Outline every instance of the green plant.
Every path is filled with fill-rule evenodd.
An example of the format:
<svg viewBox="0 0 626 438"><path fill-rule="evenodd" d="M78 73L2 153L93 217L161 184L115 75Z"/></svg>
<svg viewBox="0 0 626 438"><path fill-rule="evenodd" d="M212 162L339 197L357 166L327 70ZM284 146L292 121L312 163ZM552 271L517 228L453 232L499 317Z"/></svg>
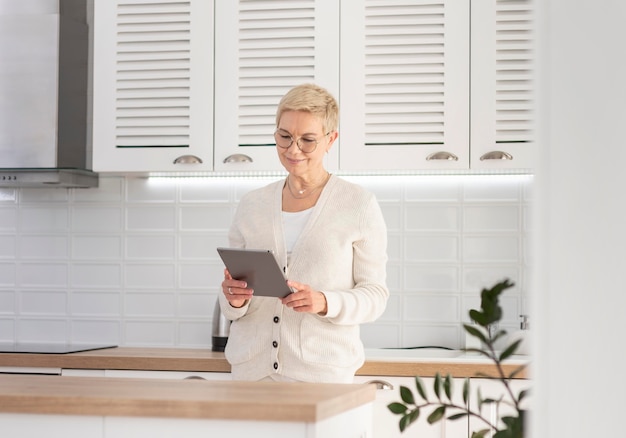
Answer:
<svg viewBox="0 0 626 438"><path fill-rule="evenodd" d="M462 391L462 403L453 401L452 375L448 374L444 378L437 372L433 385L434 397L429 397L419 376L415 377L416 395L406 386L400 386L400 396L403 402L393 402L388 405L388 409L393 413L401 416L399 422L400 431L404 432L409 425L418 420L421 411L425 408L434 408L426 419L430 425L442 420L456 420L467 417L478 418L486 427L471 434L471 438L482 438L493 431L493 438L524 438L525 412L520 403L527 395L526 389L517 394L511 389L510 381L526 367L522 365L506 376L501 363L517 351L521 340L516 340L500 351L495 350L495 343L506 335L506 331L497 329L498 324L502 316L502 309L499 304L499 295L505 290L515 285L506 279L481 292L481 310L470 310L469 315L476 325L463 324L465 331L482 342L482 348L469 348L464 351L477 353L490 359L495 365L498 380L502 383L505 394L498 398L483 398L478 387L476 408L470 407L470 378L465 378ZM497 412L502 404L510 405L517 415L502 416L499 423L494 424L480 413L484 405L496 404Z"/></svg>

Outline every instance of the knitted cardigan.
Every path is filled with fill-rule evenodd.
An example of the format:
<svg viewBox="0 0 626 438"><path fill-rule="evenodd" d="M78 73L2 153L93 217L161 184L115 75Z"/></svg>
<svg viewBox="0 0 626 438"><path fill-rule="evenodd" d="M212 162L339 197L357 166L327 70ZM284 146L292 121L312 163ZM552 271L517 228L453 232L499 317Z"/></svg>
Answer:
<svg viewBox="0 0 626 438"><path fill-rule="evenodd" d="M364 359L363 345L360 339L359 324L374 321L384 312L389 293L386 284L387 241L386 226L379 206L374 196L361 187L333 175L324 188L307 223L292 250L290 265L288 267L282 220L282 180L252 191L242 197L233 220L229 234L230 246L271 250L288 278L309 285L325 294L328 310L325 316L296 312L282 305L279 299L268 297L253 297L243 308L233 308L221 293L220 305L225 317L232 321L225 353L235 380L258 380L276 373L299 381L351 383L356 370L362 366Z"/></svg>

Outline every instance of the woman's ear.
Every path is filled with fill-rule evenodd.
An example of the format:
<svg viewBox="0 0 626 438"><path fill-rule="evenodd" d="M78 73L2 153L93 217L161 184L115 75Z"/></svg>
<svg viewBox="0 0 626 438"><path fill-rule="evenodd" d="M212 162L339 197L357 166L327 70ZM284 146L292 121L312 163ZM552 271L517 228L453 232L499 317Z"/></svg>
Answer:
<svg viewBox="0 0 626 438"><path fill-rule="evenodd" d="M338 136L338 131L336 130L334 131L332 131L328 134L329 140L326 151L326 153L328 153L336 140L337 140Z"/></svg>

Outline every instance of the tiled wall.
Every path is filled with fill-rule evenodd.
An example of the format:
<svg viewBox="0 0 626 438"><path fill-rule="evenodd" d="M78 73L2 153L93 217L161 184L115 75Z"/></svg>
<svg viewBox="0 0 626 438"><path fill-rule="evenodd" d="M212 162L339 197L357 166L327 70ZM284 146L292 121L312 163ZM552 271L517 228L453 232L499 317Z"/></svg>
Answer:
<svg viewBox="0 0 626 438"><path fill-rule="evenodd" d="M102 176L98 189L0 189L0 342L112 343L128 346L209 347L211 342L211 319L223 268L214 248L227 244L226 231L240 195L275 178L219 178L200 180L171 179L160 180ZM362 337L367 347L403 347L433 345L461 348L465 337L460 323L468 320L467 309L479 307L479 290L508 276L517 286L503 295L505 329L516 329L519 314L526 312L529 281L531 178L516 176L370 176L349 178L376 192L388 225L389 243L388 284L392 293L386 312L377 322L362 326Z"/></svg>

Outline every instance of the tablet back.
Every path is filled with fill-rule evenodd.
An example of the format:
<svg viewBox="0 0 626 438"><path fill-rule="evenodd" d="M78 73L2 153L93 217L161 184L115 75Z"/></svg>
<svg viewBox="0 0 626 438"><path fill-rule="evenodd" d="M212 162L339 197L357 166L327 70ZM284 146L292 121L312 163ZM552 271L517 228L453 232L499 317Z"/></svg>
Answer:
<svg viewBox="0 0 626 438"><path fill-rule="evenodd" d="M225 265L234 279L246 281L249 288L253 288L255 296L285 297L292 292L286 283L286 279L274 256L271 251L267 250L234 248L227 248L219 247L217 250Z"/></svg>

